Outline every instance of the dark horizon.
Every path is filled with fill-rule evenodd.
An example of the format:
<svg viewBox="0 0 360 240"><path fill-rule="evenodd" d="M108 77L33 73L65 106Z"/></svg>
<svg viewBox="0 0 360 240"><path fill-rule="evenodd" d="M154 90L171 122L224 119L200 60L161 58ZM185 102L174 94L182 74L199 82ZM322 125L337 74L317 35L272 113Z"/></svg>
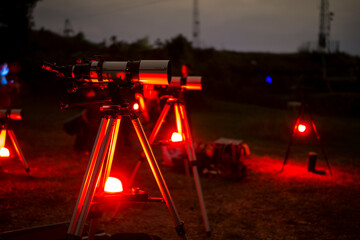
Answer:
<svg viewBox="0 0 360 240"><path fill-rule="evenodd" d="M200 34L200 42L202 47L223 50L251 52L291 53L297 52L305 44L309 42L316 46L319 29L319 9L320 1L316 2L308 0L295 3L291 3L281 0L277 0L276 3L232 1L225 6L216 1L199 2ZM72 1L67 4L57 1L39 1L34 10L35 29L45 28L60 34L64 31L65 20L69 19L71 28L75 33L82 32L86 38L93 42L99 43L105 40L109 42L112 35L119 39L130 43L147 36L152 44L158 39L163 40L170 39L180 34L184 35L187 39L192 40L192 28L193 10L192 1L183 2L167 1L155 1L145 2L139 0L131 3L113 3L111 0L101 2L89 1L85 3L81 1ZM360 18L356 10L360 8L360 2L352 0L340 2L330 2L329 10L335 13L334 18L331 23L330 40L340 42L340 51L353 55L360 56L360 46L356 43L360 42L360 34L352 30L360 22Z"/></svg>

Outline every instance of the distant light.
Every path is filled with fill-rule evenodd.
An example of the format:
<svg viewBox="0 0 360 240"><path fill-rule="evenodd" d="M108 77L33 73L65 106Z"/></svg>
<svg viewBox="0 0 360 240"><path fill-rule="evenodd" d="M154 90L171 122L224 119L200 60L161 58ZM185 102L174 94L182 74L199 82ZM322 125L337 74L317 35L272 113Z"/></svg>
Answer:
<svg viewBox="0 0 360 240"><path fill-rule="evenodd" d="M108 177L108 178L105 184L104 191L108 193L118 193L123 191L123 189L121 181L119 179L112 177Z"/></svg>
<svg viewBox="0 0 360 240"><path fill-rule="evenodd" d="M5 76L9 73L9 69L6 63L2 65L2 70L1 68L0 74L1 76Z"/></svg>
<svg viewBox="0 0 360 240"><path fill-rule="evenodd" d="M271 82L272 84L272 78L269 76L266 77L266 82L270 84Z"/></svg>
<svg viewBox="0 0 360 240"><path fill-rule="evenodd" d="M7 85L8 83L8 82L5 76L2 76L1 81L1 85Z"/></svg>
<svg viewBox="0 0 360 240"><path fill-rule="evenodd" d="M299 124L298 127L298 131L302 133L304 133L306 130L306 126L302 124Z"/></svg>
<svg viewBox="0 0 360 240"><path fill-rule="evenodd" d="M139 104L138 103L134 103L133 108L135 110L139 110Z"/></svg>
<svg viewBox="0 0 360 240"><path fill-rule="evenodd" d="M9 150L5 147L1 147L0 150L0 157L9 157L10 155L10 154Z"/></svg>
<svg viewBox="0 0 360 240"><path fill-rule="evenodd" d="M179 142L183 141L182 135L181 134L177 132L173 132L172 136L171 137L171 141L174 142Z"/></svg>

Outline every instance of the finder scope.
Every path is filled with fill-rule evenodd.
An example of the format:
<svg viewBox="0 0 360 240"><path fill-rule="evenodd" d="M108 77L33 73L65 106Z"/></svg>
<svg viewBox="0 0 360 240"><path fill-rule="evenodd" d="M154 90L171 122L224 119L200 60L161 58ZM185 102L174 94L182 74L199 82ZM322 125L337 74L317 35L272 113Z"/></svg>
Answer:
<svg viewBox="0 0 360 240"><path fill-rule="evenodd" d="M175 76L171 78L171 82L169 85L169 87L176 88L180 88L188 90L202 90L201 79L203 79L199 76L178 77Z"/></svg>
<svg viewBox="0 0 360 240"><path fill-rule="evenodd" d="M15 120L21 120L22 118L22 109L0 109L0 118L3 118Z"/></svg>

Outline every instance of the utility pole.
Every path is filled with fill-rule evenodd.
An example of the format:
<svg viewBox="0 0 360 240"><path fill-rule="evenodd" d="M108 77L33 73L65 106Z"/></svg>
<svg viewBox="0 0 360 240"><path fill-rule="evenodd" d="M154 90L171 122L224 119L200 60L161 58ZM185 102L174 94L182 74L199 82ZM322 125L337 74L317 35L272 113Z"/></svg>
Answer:
<svg viewBox="0 0 360 240"><path fill-rule="evenodd" d="M199 11L198 0L194 0L193 11L193 46L199 48L200 46L200 28Z"/></svg>

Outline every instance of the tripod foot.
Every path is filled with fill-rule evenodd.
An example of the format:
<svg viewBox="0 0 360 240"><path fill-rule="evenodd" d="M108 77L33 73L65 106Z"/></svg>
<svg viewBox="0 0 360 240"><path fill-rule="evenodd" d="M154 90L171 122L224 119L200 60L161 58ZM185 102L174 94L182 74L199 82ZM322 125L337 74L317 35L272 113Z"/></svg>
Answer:
<svg viewBox="0 0 360 240"><path fill-rule="evenodd" d="M80 240L83 238L78 236L68 234L67 233L66 240Z"/></svg>
<svg viewBox="0 0 360 240"><path fill-rule="evenodd" d="M185 239L186 239L186 235L184 227L184 222L182 221L179 225L175 227L176 233L177 231L178 236L183 237Z"/></svg>
<svg viewBox="0 0 360 240"><path fill-rule="evenodd" d="M206 236L209 237L211 237L211 231L207 231L209 232L206 232Z"/></svg>

